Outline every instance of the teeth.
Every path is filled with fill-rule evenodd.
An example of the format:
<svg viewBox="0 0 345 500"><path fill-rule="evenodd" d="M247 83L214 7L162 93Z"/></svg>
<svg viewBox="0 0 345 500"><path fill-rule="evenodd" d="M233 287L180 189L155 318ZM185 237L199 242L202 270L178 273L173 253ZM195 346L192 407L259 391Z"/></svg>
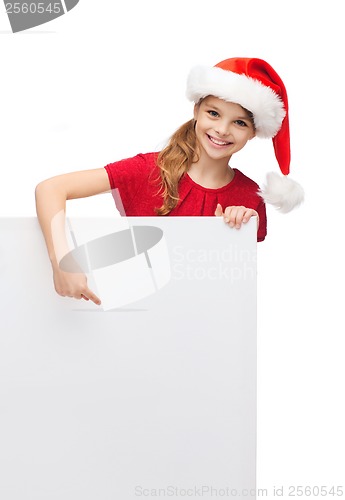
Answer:
<svg viewBox="0 0 345 500"><path fill-rule="evenodd" d="M217 140L210 136L208 136L212 142L218 145L223 146L221 145L226 145L230 144L229 142L225 142Z"/></svg>

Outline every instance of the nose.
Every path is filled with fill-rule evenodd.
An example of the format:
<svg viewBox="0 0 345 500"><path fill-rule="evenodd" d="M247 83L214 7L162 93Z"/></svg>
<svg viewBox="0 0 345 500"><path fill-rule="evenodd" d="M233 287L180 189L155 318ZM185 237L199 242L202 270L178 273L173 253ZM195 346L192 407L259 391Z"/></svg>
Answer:
<svg viewBox="0 0 345 500"><path fill-rule="evenodd" d="M225 120L223 121L218 122L215 128L215 132L220 136L225 137L229 135L230 131L230 124L226 121Z"/></svg>

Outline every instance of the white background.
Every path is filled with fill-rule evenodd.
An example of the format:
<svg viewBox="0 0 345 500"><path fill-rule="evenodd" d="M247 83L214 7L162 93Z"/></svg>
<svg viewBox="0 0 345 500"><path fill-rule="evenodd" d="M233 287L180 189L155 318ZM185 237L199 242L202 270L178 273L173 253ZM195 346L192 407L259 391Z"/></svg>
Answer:
<svg viewBox="0 0 345 500"><path fill-rule="evenodd" d="M285 82L289 95L292 158L291 176L305 187L306 200L303 206L291 214L282 215L268 206L269 234L258 250L258 487L267 489L267 496L274 498L274 487L285 486L284 496L289 496L288 486L345 485L344 432L344 323L343 316L344 246L342 238L344 164L343 21L340 1L281 2L266 0L228 1L180 0L136 0L125 2L80 0L79 4L67 15L26 32L12 34L4 8L0 8L1 93L0 146L0 216L35 216L34 188L41 179L69 171L101 167L110 162L142 152L156 150L179 125L191 117L192 105L185 99L185 82L189 69L196 64L212 65L226 58L237 56L264 58L273 66ZM278 170L271 141L255 139L230 162L262 185L267 171ZM70 213L106 215L113 207L108 198L97 197L91 200L70 203Z"/></svg>

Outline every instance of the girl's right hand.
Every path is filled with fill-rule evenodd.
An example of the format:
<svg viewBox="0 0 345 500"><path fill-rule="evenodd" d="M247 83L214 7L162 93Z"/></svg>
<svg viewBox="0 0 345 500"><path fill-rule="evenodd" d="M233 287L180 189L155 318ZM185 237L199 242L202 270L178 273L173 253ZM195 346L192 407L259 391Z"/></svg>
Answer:
<svg viewBox="0 0 345 500"><path fill-rule="evenodd" d="M101 303L100 299L88 288L87 283L87 279L84 273L70 273L62 271L58 268L54 268L53 273L53 277L55 289L58 294L62 296L66 296L78 299L92 300L96 305L100 305Z"/></svg>

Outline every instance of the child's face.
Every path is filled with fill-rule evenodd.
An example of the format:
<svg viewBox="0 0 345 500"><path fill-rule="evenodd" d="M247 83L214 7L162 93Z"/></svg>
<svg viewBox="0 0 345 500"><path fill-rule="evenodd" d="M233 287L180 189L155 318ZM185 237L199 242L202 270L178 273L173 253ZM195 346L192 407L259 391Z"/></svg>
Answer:
<svg viewBox="0 0 345 500"><path fill-rule="evenodd" d="M233 154L243 148L247 142L255 136L255 132L253 124L247 112L238 104L228 102L213 96L208 96L199 103L195 105L194 112L194 118L196 121L195 131L201 149L200 153L205 155L214 160L230 159Z"/></svg>

